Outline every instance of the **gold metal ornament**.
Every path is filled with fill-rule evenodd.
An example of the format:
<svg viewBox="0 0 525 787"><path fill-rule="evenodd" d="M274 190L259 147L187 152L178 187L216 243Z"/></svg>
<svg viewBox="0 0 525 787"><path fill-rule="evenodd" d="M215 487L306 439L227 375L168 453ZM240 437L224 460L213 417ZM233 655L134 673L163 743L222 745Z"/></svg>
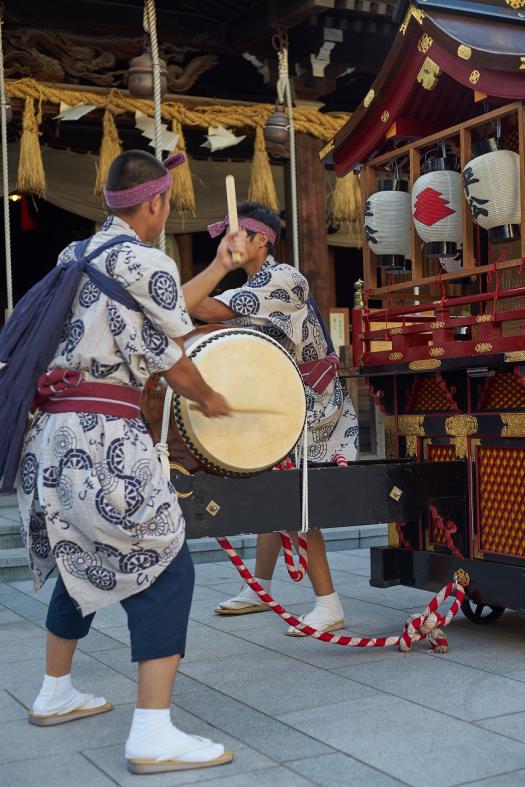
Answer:
<svg viewBox="0 0 525 787"><path fill-rule="evenodd" d="M391 336L396 335L400 335L402 332L402 328L400 327L394 327L388 329Z"/></svg>
<svg viewBox="0 0 525 787"><path fill-rule="evenodd" d="M180 472L183 476L191 476L191 473L182 465L176 462L170 462L170 469ZM189 498L194 494L194 490L187 492L179 492L176 488L176 494L179 499L185 499Z"/></svg>
<svg viewBox="0 0 525 787"><path fill-rule="evenodd" d="M389 360L394 361L401 360L403 357L403 353L399 352L390 352L389 355Z"/></svg>
<svg viewBox="0 0 525 787"><path fill-rule="evenodd" d="M525 56L521 56L520 59L520 61L519 70L525 70Z"/></svg>
<svg viewBox="0 0 525 787"><path fill-rule="evenodd" d="M472 54L472 49L468 46L464 44L460 44L457 51L458 57L465 60L469 60L471 58Z"/></svg>
<svg viewBox="0 0 525 787"><path fill-rule="evenodd" d="M363 100L363 104L365 108L368 108L370 104L371 104L375 97L375 91L374 89L370 89Z"/></svg>
<svg viewBox="0 0 525 787"><path fill-rule="evenodd" d="M487 342L485 343L480 343L476 344L474 349L477 353L481 353L488 352L492 350L492 344L491 344Z"/></svg>
<svg viewBox="0 0 525 787"><path fill-rule="evenodd" d="M439 329L445 327L445 322L443 321L436 321L431 324L431 329L434 330Z"/></svg>
<svg viewBox="0 0 525 787"><path fill-rule="evenodd" d="M502 422L501 437L525 437L525 414L521 413L506 413L504 414L499 414Z"/></svg>
<svg viewBox="0 0 525 787"><path fill-rule="evenodd" d="M423 359L421 360L416 360L409 363L409 369L415 371L426 370L430 370L440 368L441 364L441 361L437 359Z"/></svg>
<svg viewBox="0 0 525 787"><path fill-rule="evenodd" d="M483 314L481 315L477 315L476 318L476 323L492 322L493 318L493 315L489 314Z"/></svg>
<svg viewBox="0 0 525 787"><path fill-rule="evenodd" d="M469 77L469 82L474 85L478 83L479 80L481 75L479 71L475 69L471 73Z"/></svg>
<svg viewBox="0 0 525 787"><path fill-rule="evenodd" d="M207 513L214 517L218 514L221 508L221 507L216 501L212 500L211 499L205 509Z"/></svg>
<svg viewBox="0 0 525 787"><path fill-rule="evenodd" d="M461 459L466 458L467 454L467 438L472 435L476 434L478 430L478 424L477 420L474 416L466 415L457 415L446 418L445 425L445 429L447 434L452 436L455 448L456 456Z"/></svg>
<svg viewBox="0 0 525 787"><path fill-rule="evenodd" d="M436 346L430 348L430 355L434 357L443 356L445 353L445 348L443 347Z"/></svg>
<svg viewBox="0 0 525 787"><path fill-rule="evenodd" d="M504 353L504 361L507 363L519 361L525 361L525 351L512 351Z"/></svg>
<svg viewBox="0 0 525 787"><path fill-rule="evenodd" d="M400 27L400 32L405 36L409 23L413 17L419 24L422 24L425 17L425 13L421 10L416 8L412 5L410 5L405 15L403 22Z"/></svg>
<svg viewBox="0 0 525 787"><path fill-rule="evenodd" d="M433 39L428 34L424 33L421 37L418 42L418 48L419 52L424 53L428 52L431 47L433 43Z"/></svg>
<svg viewBox="0 0 525 787"><path fill-rule="evenodd" d="M431 58L427 57L426 58L417 76L417 80L425 90L433 90L437 84L438 78L441 72L440 67Z"/></svg>
<svg viewBox="0 0 525 787"><path fill-rule="evenodd" d="M506 3L512 8L516 10L523 8L525 8L525 0L505 0Z"/></svg>
<svg viewBox="0 0 525 787"><path fill-rule="evenodd" d="M470 577L467 571L460 568L455 571L453 575L453 581L461 585L465 588L469 585L470 581Z"/></svg>
<svg viewBox="0 0 525 787"><path fill-rule="evenodd" d="M328 156L335 148L335 144L333 139L332 139L321 149L319 153L319 157L321 160Z"/></svg>
<svg viewBox="0 0 525 787"><path fill-rule="evenodd" d="M385 123L389 120L390 114L386 109L381 115L381 120L384 124Z"/></svg>
<svg viewBox="0 0 525 787"><path fill-rule="evenodd" d="M389 494L389 497L397 502L399 501L403 493L403 490L396 486L393 486Z"/></svg>

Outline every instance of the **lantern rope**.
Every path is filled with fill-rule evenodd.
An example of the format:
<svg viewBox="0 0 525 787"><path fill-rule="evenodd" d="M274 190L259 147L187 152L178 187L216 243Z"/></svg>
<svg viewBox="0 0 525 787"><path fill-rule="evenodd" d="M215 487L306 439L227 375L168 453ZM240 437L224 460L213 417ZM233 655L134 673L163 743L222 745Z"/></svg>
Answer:
<svg viewBox="0 0 525 787"><path fill-rule="evenodd" d="M144 30L149 34L152 63L154 100L153 98L154 120L154 133L155 153L157 160L162 161L162 112L161 105L162 99L161 90L160 67L156 20L155 0L145 0L144 13ZM159 246L162 252L166 253L166 246L165 231L163 229L159 239Z"/></svg>
<svg viewBox="0 0 525 787"><path fill-rule="evenodd" d="M3 29L4 24L3 15L3 3L0 9L0 112L3 180L3 200L4 222L6 280L7 288L7 314L9 315L13 309L13 293L10 228L9 201L8 162L7 137L7 100L4 73L3 40Z"/></svg>
<svg viewBox="0 0 525 787"><path fill-rule="evenodd" d="M289 75L288 52L288 40L286 35L279 35L275 40L278 47L278 61L279 75L276 88L279 103L282 104L286 101L288 111L290 151L290 181L292 220L292 238L293 260L294 267L299 271L300 265L299 238L297 197L296 145L295 135L294 112Z"/></svg>

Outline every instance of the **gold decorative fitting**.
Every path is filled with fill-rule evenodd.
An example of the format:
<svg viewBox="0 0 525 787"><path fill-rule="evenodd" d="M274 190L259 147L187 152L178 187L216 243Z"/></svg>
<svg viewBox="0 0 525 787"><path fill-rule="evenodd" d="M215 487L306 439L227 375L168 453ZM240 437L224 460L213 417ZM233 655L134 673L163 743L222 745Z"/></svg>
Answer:
<svg viewBox="0 0 525 787"><path fill-rule="evenodd" d="M417 440L417 436L406 436L406 457L417 457L417 448L418 444Z"/></svg>
<svg viewBox="0 0 525 787"><path fill-rule="evenodd" d="M490 314L483 314L481 315L477 315L476 318L476 322L479 323L490 322L493 320L493 316Z"/></svg>
<svg viewBox="0 0 525 787"><path fill-rule="evenodd" d="M437 347L431 347L430 350L430 355L434 357L443 356L445 353L445 348L435 346Z"/></svg>
<svg viewBox="0 0 525 787"><path fill-rule="evenodd" d="M519 361L525 361L525 351L512 351L504 353L504 361L507 363Z"/></svg>
<svg viewBox="0 0 525 787"><path fill-rule="evenodd" d="M485 343L478 343L475 347L475 351L479 353L481 353L488 352L492 350L492 344L491 344L487 342Z"/></svg>
<svg viewBox="0 0 525 787"><path fill-rule="evenodd" d="M454 438L453 442L455 447L456 457L462 459L467 457L467 438L472 435L477 433L478 429L478 423L475 417L468 415L457 415L446 418L445 425L446 433Z"/></svg>
<svg viewBox="0 0 525 787"><path fill-rule="evenodd" d="M214 517L217 515L221 508L221 507L216 501L212 500L211 499L205 509L207 513Z"/></svg>
<svg viewBox="0 0 525 787"><path fill-rule="evenodd" d="M520 59L520 61L519 70L525 70L525 56L521 56Z"/></svg>
<svg viewBox="0 0 525 787"><path fill-rule="evenodd" d="M423 359L419 360L413 361L409 363L409 369L414 371L425 370L430 370L438 368L441 366L441 361L436 359Z"/></svg>
<svg viewBox="0 0 525 787"><path fill-rule="evenodd" d="M170 461L170 469L179 472L185 476L190 476L191 474L185 467L178 463ZM176 494L179 499L185 499L190 498L193 494L193 490L186 492L179 492L176 488Z"/></svg>
<svg viewBox="0 0 525 787"><path fill-rule="evenodd" d="M472 54L472 49L468 46L464 44L460 44L457 51L458 57L465 60L469 60L471 58Z"/></svg>
<svg viewBox="0 0 525 787"><path fill-rule="evenodd" d="M384 124L385 123L389 120L390 115L388 111L386 109L381 115L381 120Z"/></svg>
<svg viewBox="0 0 525 787"><path fill-rule="evenodd" d="M370 89L366 95L363 101L363 104L366 109L370 104L371 104L374 99L375 95L375 93L374 89Z"/></svg>
<svg viewBox="0 0 525 787"><path fill-rule="evenodd" d="M479 71L475 69L471 73L469 77L469 82L474 85L478 83L479 80L481 75Z"/></svg>
<svg viewBox="0 0 525 787"><path fill-rule="evenodd" d="M423 437L425 433L423 425L425 416L423 415L402 415L398 417L398 430L401 435L406 436L410 435Z"/></svg>
<svg viewBox="0 0 525 787"><path fill-rule="evenodd" d="M433 90L437 84L438 78L441 72L439 66L431 58L427 57L426 58L417 76L417 80L425 90Z"/></svg>
<svg viewBox="0 0 525 787"><path fill-rule="evenodd" d="M521 413L506 413L500 415L502 422L501 437L525 437L525 414Z"/></svg>
<svg viewBox="0 0 525 787"><path fill-rule="evenodd" d="M397 502L399 501L403 493L403 492L399 487L395 486L393 486L389 494L389 497Z"/></svg>
<svg viewBox="0 0 525 787"><path fill-rule="evenodd" d="M389 332L391 336L394 335L400 335L402 332L402 328L400 327L392 327L394 328L389 328Z"/></svg>
<svg viewBox="0 0 525 787"><path fill-rule="evenodd" d="M389 355L389 360L394 361L401 360L403 357L403 353L399 352L390 352Z"/></svg>
<svg viewBox="0 0 525 787"><path fill-rule="evenodd" d="M445 322L443 321L436 321L431 324L431 329L433 329L433 330L442 328L445 326Z"/></svg>
<svg viewBox="0 0 525 787"><path fill-rule="evenodd" d="M400 27L400 32L405 35L409 24L411 19L414 18L421 25L426 14L421 10L416 8L412 5L410 5L405 15L403 22Z"/></svg>
<svg viewBox="0 0 525 787"><path fill-rule="evenodd" d="M468 573L463 569L457 569L453 575L453 581L461 585L465 588L469 585L470 581L470 577Z"/></svg>
<svg viewBox="0 0 525 787"><path fill-rule="evenodd" d="M418 50L422 53L426 53L431 47L433 43L433 39L428 34L424 33L421 37L418 42Z"/></svg>
<svg viewBox="0 0 525 787"><path fill-rule="evenodd" d="M505 0L506 3L512 8L516 10L520 9L525 7L525 0Z"/></svg>
<svg viewBox="0 0 525 787"><path fill-rule="evenodd" d="M319 154L319 158L322 160L330 154L335 148L335 144L333 139L332 139L320 150Z"/></svg>

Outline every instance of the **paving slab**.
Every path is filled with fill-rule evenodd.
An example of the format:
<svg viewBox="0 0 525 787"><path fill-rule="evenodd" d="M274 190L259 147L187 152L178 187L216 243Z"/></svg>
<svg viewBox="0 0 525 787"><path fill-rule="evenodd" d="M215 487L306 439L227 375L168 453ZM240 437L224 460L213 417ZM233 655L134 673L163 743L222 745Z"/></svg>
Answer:
<svg viewBox="0 0 525 787"><path fill-rule="evenodd" d="M521 769L499 775L492 778L473 781L464 782L457 787L475 787L521 787L525 782L525 770Z"/></svg>
<svg viewBox="0 0 525 787"><path fill-rule="evenodd" d="M440 655L419 649L408 654L401 654L391 660L346 667L335 671L350 678L354 681L448 714L456 718L470 721L525 710L525 685L518 681L441 659Z"/></svg>
<svg viewBox="0 0 525 787"><path fill-rule="evenodd" d="M60 754L49 756L41 756L21 762L0 764L0 783L8 787L35 787L35 785L64 787L73 785L77 787L107 787L114 786L115 782L103 774L99 769L80 754L70 753L66 758Z"/></svg>
<svg viewBox="0 0 525 787"><path fill-rule="evenodd" d="M235 699L220 691L212 688L189 694L183 694L176 702L177 706L185 709L221 729L277 762L282 762L289 759L292 753L294 757L310 757L333 752L330 747L320 742L316 736L307 735L272 717Z"/></svg>
<svg viewBox="0 0 525 787"><path fill-rule="evenodd" d="M27 712L24 706L18 701L7 691L2 689L0 692L0 722L6 722L19 719L27 719Z"/></svg>
<svg viewBox="0 0 525 787"><path fill-rule="evenodd" d="M270 715L274 715L287 711L310 708L367 696L376 693L374 689L306 664L302 665L300 681L289 679L296 663L292 658L265 651L258 657L246 658L242 656L227 657L194 663L182 663L180 671L206 685L211 686L219 685L224 693Z"/></svg>
<svg viewBox="0 0 525 787"><path fill-rule="evenodd" d="M355 701L317 708L315 714L306 710L279 715L282 721L371 766L415 787L451 787L466 781L497 775L502 771L524 768L525 762L525 745L430 709L393 696L377 695Z"/></svg>
<svg viewBox="0 0 525 787"><path fill-rule="evenodd" d="M515 739L525 743L525 712L519 712L505 715L500 715L494 718L486 719L478 721L478 726L498 733L507 737Z"/></svg>
<svg viewBox="0 0 525 787"><path fill-rule="evenodd" d="M302 759L286 762L287 767L323 787L343 787L343 785L359 785L359 787L398 787L407 783L393 778L342 753L336 753L323 755L319 757L309 757Z"/></svg>

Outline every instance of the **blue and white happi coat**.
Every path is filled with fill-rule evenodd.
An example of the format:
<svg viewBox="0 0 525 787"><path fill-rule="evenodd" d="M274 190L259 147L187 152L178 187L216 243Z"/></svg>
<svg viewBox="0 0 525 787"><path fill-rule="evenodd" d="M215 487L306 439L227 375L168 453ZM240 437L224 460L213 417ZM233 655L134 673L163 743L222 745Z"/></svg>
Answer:
<svg viewBox="0 0 525 787"><path fill-rule="evenodd" d="M17 487L23 530L36 589L40 589L56 564L68 591L84 615L141 591L154 581L179 552L184 540L184 522L174 488L164 475L143 418L128 419L89 413L36 414L25 440ZM88 253L117 235L128 235L133 242L122 242L97 256L92 264L119 281L140 304L142 311L133 311L105 296L84 274L51 368L81 369L82 380L115 383L141 389L151 374L167 370L183 356L180 348L172 338L186 335L193 327L184 302L178 271L172 259L144 243L120 217L110 217L88 245ZM67 262L73 254L71 245L60 254L59 262Z"/></svg>
<svg viewBox="0 0 525 787"><path fill-rule="evenodd" d="M272 256L268 256L261 269L247 280L242 287L228 290L215 297L240 315L228 323L259 330L280 342L292 356L298 364L323 358L327 355L327 345L322 328L312 308L308 304L309 286L306 278L291 266L277 262ZM358 447L358 427L356 414L346 386L336 377L321 394L306 386L307 406L307 418L309 429L308 444L308 460L315 462L330 461L335 452L339 452L349 461L355 460Z"/></svg>

